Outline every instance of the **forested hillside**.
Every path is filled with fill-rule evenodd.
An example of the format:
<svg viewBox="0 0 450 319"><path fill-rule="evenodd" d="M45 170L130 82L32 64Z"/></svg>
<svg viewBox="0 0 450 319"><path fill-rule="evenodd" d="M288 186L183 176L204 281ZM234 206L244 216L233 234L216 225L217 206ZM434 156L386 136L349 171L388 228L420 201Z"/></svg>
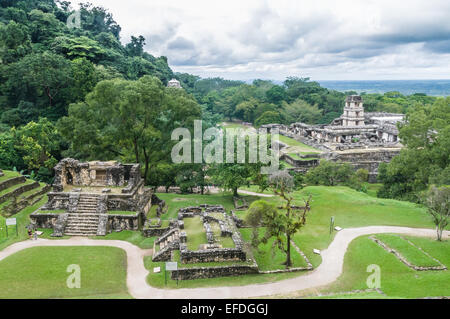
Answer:
<svg viewBox="0 0 450 319"><path fill-rule="evenodd" d="M11 169L15 167L20 170L36 170L43 177L52 175L51 170L64 149L68 148L68 143L62 139L56 128L56 121L68 114L69 104L83 101L87 93L91 92L99 81L113 79L136 80L147 74L158 78L165 84L174 74L168 65L166 57L155 57L144 51L145 40L142 36L132 37L128 44L122 45L120 39L121 28L106 9L88 4L82 4L80 12L81 20L81 28L68 28L67 18L74 12L67 1L41 0L1 0L0 12L0 167Z"/></svg>

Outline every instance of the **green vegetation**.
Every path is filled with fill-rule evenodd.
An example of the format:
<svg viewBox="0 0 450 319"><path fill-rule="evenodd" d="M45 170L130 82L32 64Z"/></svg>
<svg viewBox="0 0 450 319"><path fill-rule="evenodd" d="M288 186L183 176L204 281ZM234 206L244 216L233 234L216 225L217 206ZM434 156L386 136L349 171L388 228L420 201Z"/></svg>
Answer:
<svg viewBox="0 0 450 319"><path fill-rule="evenodd" d="M196 216L192 218L184 218L185 227L184 231L186 232L187 238L187 245L188 249L194 251L198 250L200 245L208 243L206 237L206 233L201 220L200 216Z"/></svg>
<svg viewBox="0 0 450 319"><path fill-rule="evenodd" d="M0 250L1 250L10 245L17 242L22 241L28 238L27 230L26 227L29 223L29 215L45 204L48 199L45 195L39 202L34 205L27 207L18 213L13 216L17 219L18 236L15 235L15 230L13 226L11 231L13 232L9 231L10 236L6 239L6 232L0 230ZM5 218L0 215L0 225L5 225Z"/></svg>
<svg viewBox="0 0 450 319"><path fill-rule="evenodd" d="M374 264L381 266L381 289L388 297L415 298L446 296L450 294L449 286L444 283L450 282L450 273L447 271L414 271L397 259L394 255L387 252L367 237L362 237L352 242L346 255L344 265L344 272L337 282L331 285L325 292L341 292L351 291L357 289L367 289L366 280L370 274L366 272L367 266ZM407 237L415 244L423 249L428 253L439 260L448 267L450 267L450 254L447 253L450 249L450 242L438 242L434 240L425 238L415 238Z"/></svg>
<svg viewBox="0 0 450 319"><path fill-rule="evenodd" d="M113 215L125 215L129 216L138 214L137 212L133 211L108 211L108 214Z"/></svg>
<svg viewBox="0 0 450 319"><path fill-rule="evenodd" d="M450 97L438 99L432 106L417 105L408 110L406 123L400 127L400 138L406 147L388 164L382 164L379 169L379 179L384 185L377 194L382 197L394 198L419 202L423 199L423 194L431 185L440 186L450 185L450 160L448 156L450 152Z"/></svg>
<svg viewBox="0 0 450 319"><path fill-rule="evenodd" d="M132 244L137 246L142 249L152 249L155 238L148 238L144 237L140 231L130 231L126 231L118 232L113 232L102 237L93 237L90 239L105 240L117 240L126 241Z"/></svg>
<svg viewBox="0 0 450 319"><path fill-rule="evenodd" d="M391 248L396 250L408 260L412 264L416 266L430 267L435 266L440 266L440 264L425 254L417 248L413 246L404 239L396 235L391 235L381 234L376 236L379 239Z"/></svg>
<svg viewBox="0 0 450 319"><path fill-rule="evenodd" d="M264 271L271 270L282 270L287 268L284 264L286 260L286 255L281 251L274 247L274 238L270 238L266 243L260 243L253 253L255 259L258 265L260 270ZM300 254L293 250L291 254L292 264L292 268L307 267L307 264L305 260ZM243 239L248 242L252 241L252 229L240 229ZM261 235L262 235L266 228L260 228L259 231Z"/></svg>
<svg viewBox="0 0 450 319"><path fill-rule="evenodd" d="M130 298L126 284L126 268L127 264L125 251L118 248L108 247L37 247L21 251L7 258L0 262L0 298L17 298L21 299L48 298L76 298L80 297L89 298L110 298L114 296L118 298ZM67 267L73 264L79 265L81 270L81 289L69 289L66 283L68 276Z"/></svg>
<svg viewBox="0 0 450 319"><path fill-rule="evenodd" d="M0 177L0 182L3 182L9 179L17 177L19 177L22 175L18 172L14 171L3 171L4 174L5 175Z"/></svg>

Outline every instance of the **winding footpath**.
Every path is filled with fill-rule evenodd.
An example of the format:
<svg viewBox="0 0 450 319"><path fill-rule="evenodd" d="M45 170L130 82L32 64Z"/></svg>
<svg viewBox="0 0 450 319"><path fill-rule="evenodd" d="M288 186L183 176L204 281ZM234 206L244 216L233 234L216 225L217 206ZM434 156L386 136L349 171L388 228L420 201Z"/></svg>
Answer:
<svg viewBox="0 0 450 319"><path fill-rule="evenodd" d="M385 226L372 226L360 228L351 228L340 231L327 249L322 252L322 264L313 271L302 276L273 283L257 284L245 286L209 288L201 288L168 290L151 287L145 282L149 272L144 266L144 256L151 255L151 250L144 250L127 242L110 240L95 240L84 238L73 238L66 240L48 240L40 239L36 241L30 240L13 244L0 252L0 261L16 252L33 247L98 246L118 247L125 250L127 254L127 284L129 292L134 298L143 299L212 299L261 297L273 295L286 294L293 292L322 286L330 284L337 280L342 273L345 254L350 243L359 236L384 233L392 233L425 237L435 237L435 230ZM450 231L444 232L444 238L450 237Z"/></svg>

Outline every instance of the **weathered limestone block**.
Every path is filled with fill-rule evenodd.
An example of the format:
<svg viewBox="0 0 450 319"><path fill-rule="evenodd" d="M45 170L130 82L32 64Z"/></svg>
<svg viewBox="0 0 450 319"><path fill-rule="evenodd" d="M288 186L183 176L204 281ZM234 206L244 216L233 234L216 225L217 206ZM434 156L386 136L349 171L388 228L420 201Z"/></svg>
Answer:
<svg viewBox="0 0 450 319"><path fill-rule="evenodd" d="M99 220L97 232L97 236L106 236L107 232L108 234L108 228L107 230L108 224L108 215L106 214L100 214L99 216Z"/></svg>
<svg viewBox="0 0 450 319"><path fill-rule="evenodd" d="M54 224L52 237L62 237L64 234L65 228L66 228L69 215L68 213L64 213L59 215L57 220L55 224Z"/></svg>

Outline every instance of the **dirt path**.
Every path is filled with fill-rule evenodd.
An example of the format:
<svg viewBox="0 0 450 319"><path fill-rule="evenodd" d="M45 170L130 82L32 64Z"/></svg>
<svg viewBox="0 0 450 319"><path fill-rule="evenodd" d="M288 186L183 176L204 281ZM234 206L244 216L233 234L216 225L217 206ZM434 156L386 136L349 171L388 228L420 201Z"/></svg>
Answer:
<svg viewBox="0 0 450 319"><path fill-rule="evenodd" d="M150 287L146 282L146 278L149 272L145 269L143 257L151 254L151 250L143 250L127 242L108 240L94 240L83 238L72 238L68 240L48 240L26 241L14 244L0 252L0 261L9 256L24 249L41 246L105 246L123 248L127 253L127 284L129 292L133 297L143 299L157 298L178 299L208 299L241 298L259 297L283 294L328 285L335 281L342 274L345 253L350 243L355 239L361 236L382 233L393 233L426 237L435 237L435 231L431 229L422 229L382 226L373 226L360 228L345 229L338 233L328 249L322 252L322 264L312 272L302 276L273 283L260 284L232 287L201 288L170 290L161 289ZM443 238L450 237L450 232L446 231Z"/></svg>

